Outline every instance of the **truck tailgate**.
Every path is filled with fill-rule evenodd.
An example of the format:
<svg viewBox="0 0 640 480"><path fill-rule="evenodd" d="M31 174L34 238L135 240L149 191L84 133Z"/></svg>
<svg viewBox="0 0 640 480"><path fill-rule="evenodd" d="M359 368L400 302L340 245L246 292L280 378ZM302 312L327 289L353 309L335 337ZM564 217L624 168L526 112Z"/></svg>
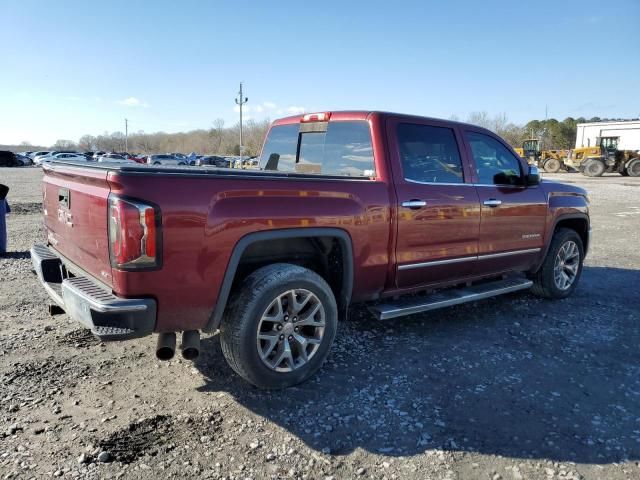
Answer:
<svg viewBox="0 0 640 480"><path fill-rule="evenodd" d="M110 187L107 181L108 171L57 164L45 164L43 168L44 173L43 186L43 201L45 224L48 243L65 258L105 284L112 286L112 276L108 240L108 199Z"/></svg>

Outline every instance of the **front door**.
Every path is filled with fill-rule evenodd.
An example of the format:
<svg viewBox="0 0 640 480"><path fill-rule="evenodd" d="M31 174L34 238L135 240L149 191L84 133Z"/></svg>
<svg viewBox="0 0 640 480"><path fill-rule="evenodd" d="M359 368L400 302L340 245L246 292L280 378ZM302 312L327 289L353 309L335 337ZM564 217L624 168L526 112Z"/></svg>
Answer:
<svg viewBox="0 0 640 480"><path fill-rule="evenodd" d="M472 274L476 261L480 219L480 207L476 190L468 177L470 169L465 168L460 147L462 143L457 131L436 121L409 121L391 118L387 124L398 204L396 255L396 288L407 288L431 284L464 277Z"/></svg>
<svg viewBox="0 0 640 480"><path fill-rule="evenodd" d="M547 209L546 196L539 186L526 186L526 166L506 145L496 137L480 131L466 130L465 137L469 152L475 166L476 186L480 202L481 214L478 258L476 273L481 274L497 273L507 270L524 270L529 268L539 259L543 246Z"/></svg>

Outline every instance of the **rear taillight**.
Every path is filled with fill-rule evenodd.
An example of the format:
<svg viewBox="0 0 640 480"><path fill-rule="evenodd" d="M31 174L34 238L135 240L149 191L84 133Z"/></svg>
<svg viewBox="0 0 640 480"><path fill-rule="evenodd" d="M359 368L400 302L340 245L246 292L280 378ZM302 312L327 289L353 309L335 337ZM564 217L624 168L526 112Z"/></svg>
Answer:
<svg viewBox="0 0 640 480"><path fill-rule="evenodd" d="M130 270L156 268L160 266L161 262L159 245L161 232L160 212L158 208L137 200L125 199L110 194L109 198L108 231L111 263L112 267Z"/></svg>

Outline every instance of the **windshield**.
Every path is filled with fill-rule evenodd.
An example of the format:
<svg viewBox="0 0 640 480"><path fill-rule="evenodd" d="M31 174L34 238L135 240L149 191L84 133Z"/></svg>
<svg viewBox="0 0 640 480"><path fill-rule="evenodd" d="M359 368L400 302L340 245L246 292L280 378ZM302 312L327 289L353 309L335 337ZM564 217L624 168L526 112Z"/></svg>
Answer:
<svg viewBox="0 0 640 480"><path fill-rule="evenodd" d="M523 149L526 151L537 151L538 149L538 141L534 139L530 140L525 140L523 143Z"/></svg>

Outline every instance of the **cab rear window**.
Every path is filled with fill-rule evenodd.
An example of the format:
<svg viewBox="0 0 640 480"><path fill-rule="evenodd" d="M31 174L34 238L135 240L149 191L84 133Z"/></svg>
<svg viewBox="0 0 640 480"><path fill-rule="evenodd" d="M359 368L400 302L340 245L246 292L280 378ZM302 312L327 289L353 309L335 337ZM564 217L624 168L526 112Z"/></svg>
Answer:
<svg viewBox="0 0 640 480"><path fill-rule="evenodd" d="M284 172L338 176L361 177L372 178L375 174L373 151L369 126L365 121L336 121L318 125L311 128L303 128L298 124L276 126L271 129L264 146L260 161L260 167L265 170L275 170Z"/></svg>

